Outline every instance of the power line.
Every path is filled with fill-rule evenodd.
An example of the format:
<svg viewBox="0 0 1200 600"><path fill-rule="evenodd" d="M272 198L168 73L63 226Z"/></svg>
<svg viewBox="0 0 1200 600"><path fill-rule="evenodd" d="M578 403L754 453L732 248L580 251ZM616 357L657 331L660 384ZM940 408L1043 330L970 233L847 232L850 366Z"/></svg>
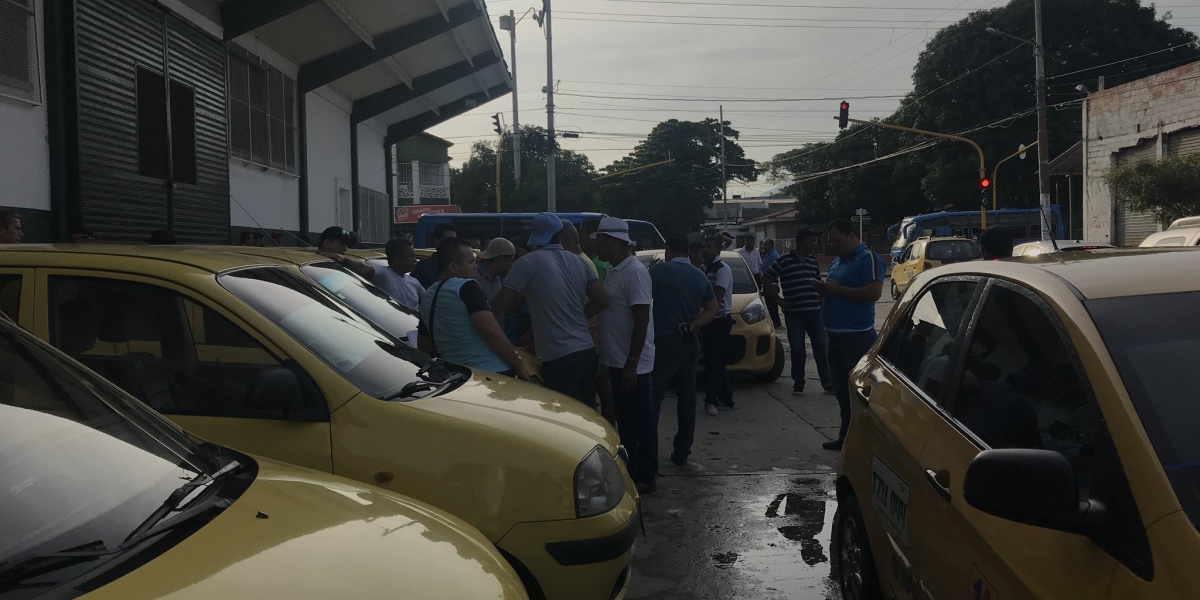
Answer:
<svg viewBox="0 0 1200 600"><path fill-rule="evenodd" d="M1047 80L1055 79L1079 73L1086 71L1093 70L1110 66L1170 51L1183 47L1190 46L1196 46L1196 42L1190 42L1173 46L1156 51L1096 66L1051 76L1046 77Z"/></svg>
<svg viewBox="0 0 1200 600"><path fill-rule="evenodd" d="M561 79L560 82L593 85L607 85L631 87L676 88L686 88L713 89L714 85L694 85L672 84L652 84L642 83L595 81ZM789 87L739 87L739 89L746 90L792 90L795 88ZM904 91L906 88L878 88L865 90L868 91ZM809 88L818 91L837 91L838 88Z"/></svg>
<svg viewBox="0 0 1200 600"><path fill-rule="evenodd" d="M774 4L747 3L733 2L710 2L670 0L592 0L599 2L617 2L635 4L652 4L671 5L704 6L756 7L769 8L798 9L836 9L859 10L894 10L917 11L928 11L947 10L943 7L910 7L855 5L857 6L837 5ZM981 9L967 9L956 7L948 10L973 11Z"/></svg>
<svg viewBox="0 0 1200 600"><path fill-rule="evenodd" d="M676 18L733 21L779 21L812 22L822 23L826 22L897 23L920 23L925 24L933 22L942 23L953 23L958 22L953 20L939 21L876 19L804 18L791 18L770 16L762 17L750 17L674 14L662 14L609 12L571 11L557 10L556 14L564 14L598 16L640 17L655 18Z"/></svg>
<svg viewBox="0 0 1200 600"><path fill-rule="evenodd" d="M826 25L774 24L734 23L705 23L674 21L657 21L622 19L603 19L584 17L565 17L557 17L562 20L608 23L637 24L666 25L700 26L709 27L738 27L761 28L789 28L812 29L850 29L873 30L920 30L929 28L917 26L906 26L900 27L881 25L883 26L865 25Z"/></svg>
<svg viewBox="0 0 1200 600"><path fill-rule="evenodd" d="M601 99L624 100L663 101L692 102L749 102L753 103L764 102L772 103L777 102L798 102L821 101L854 100L889 99L900 98L904 96L899 94L850 97L844 96L820 98L711 98L689 97L663 97L641 96L621 96L571 93L558 91L558 95L574 97Z"/></svg>

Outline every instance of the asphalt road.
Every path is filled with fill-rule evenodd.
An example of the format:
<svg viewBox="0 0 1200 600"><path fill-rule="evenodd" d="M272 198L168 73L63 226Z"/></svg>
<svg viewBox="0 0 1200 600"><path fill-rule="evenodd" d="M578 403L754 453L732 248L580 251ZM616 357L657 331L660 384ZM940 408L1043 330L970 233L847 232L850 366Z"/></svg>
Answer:
<svg viewBox="0 0 1200 600"><path fill-rule="evenodd" d="M735 407L711 418L698 409L695 444L688 467L678 467L669 461L676 420L674 396L668 396L663 406L659 430L661 463L657 493L642 498L647 535L636 543L630 599L805 599L840 598L831 571L831 530L836 504L832 486L838 454L821 448L821 444L836 436L839 420L836 399L811 383L803 396L791 395L790 364L782 378L771 384L759 384L749 379L735 383ZM893 306L884 288L886 297L877 305L877 327ZM817 380L811 354L807 363L808 379Z"/></svg>

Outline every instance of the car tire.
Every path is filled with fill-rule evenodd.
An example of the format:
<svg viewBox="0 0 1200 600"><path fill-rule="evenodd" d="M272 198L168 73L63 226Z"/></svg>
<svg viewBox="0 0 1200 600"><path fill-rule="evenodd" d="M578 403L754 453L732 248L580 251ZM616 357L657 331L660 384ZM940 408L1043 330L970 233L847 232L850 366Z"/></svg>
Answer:
<svg viewBox="0 0 1200 600"><path fill-rule="evenodd" d="M891 282L891 287L890 292L893 300L898 300L901 294L898 287L894 279Z"/></svg>
<svg viewBox="0 0 1200 600"><path fill-rule="evenodd" d="M853 492L848 492L839 500L837 513L834 520L834 555L836 563L838 586L843 600L878 600L882 598L878 577L868 539L862 514L859 508L857 498Z"/></svg>
<svg viewBox="0 0 1200 600"><path fill-rule="evenodd" d="M770 383L779 379L784 371L785 365L784 347L782 340L776 339L775 344L775 361L772 369L768 372L754 375L755 380L762 383Z"/></svg>

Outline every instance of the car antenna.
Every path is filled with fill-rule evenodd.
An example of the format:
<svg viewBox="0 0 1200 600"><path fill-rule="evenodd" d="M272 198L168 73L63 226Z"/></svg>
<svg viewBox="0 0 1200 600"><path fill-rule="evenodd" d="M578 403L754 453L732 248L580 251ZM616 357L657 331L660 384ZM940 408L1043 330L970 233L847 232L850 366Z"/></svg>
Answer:
<svg viewBox="0 0 1200 600"><path fill-rule="evenodd" d="M1050 224L1043 210L1039 208L1038 212L1047 228L1047 230L1051 232L1050 239L1053 248L1056 253L1061 251L1058 247Z"/></svg>

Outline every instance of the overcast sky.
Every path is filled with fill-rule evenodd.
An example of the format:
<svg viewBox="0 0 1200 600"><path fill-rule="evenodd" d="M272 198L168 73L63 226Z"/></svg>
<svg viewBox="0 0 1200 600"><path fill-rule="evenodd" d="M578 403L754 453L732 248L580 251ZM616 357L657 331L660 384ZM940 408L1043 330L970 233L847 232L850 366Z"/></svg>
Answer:
<svg viewBox="0 0 1200 600"><path fill-rule="evenodd" d="M1004 0L590 0L553 0L554 72L556 82L556 128L581 133L580 140L561 140L564 147L585 153L598 169L626 155L659 121L674 118L691 121L716 116L723 103L726 118L741 134L741 143L750 158L761 161L808 142L833 139L837 131L836 117L839 98L849 99L854 117L869 118L889 115L911 86L911 72L919 54L937 31L976 10L1003 5ZM517 26L518 90L521 123L545 126L546 47L543 32L530 14ZM456 144L450 150L453 166L460 166L476 139L495 140L490 115L503 111L505 124L512 124L512 96L506 95L429 131ZM498 28L498 16L512 10L519 17L538 0L487 0L487 7L511 69L509 33ZM1177 24L1200 34L1200 0L1162 0L1160 10L1170 5ZM729 195L757 196L774 186L762 180L748 185L730 182ZM663 101L634 98L671 98Z"/></svg>

